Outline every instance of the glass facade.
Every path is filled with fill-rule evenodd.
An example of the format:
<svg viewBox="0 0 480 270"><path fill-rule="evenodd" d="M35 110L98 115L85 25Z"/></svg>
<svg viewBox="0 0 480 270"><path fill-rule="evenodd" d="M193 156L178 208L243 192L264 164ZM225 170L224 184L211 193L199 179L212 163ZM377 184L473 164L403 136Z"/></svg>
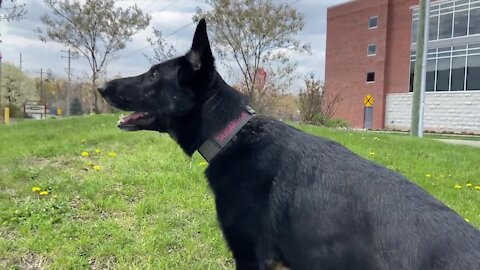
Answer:
<svg viewBox="0 0 480 270"><path fill-rule="evenodd" d="M480 91L480 0L452 0L431 4L429 27L429 36L426 73L426 91L445 92L452 91ZM419 13L418 8L414 8L412 16L412 43L416 43L416 37L418 29L418 21ZM415 63L415 51L412 51L410 61L410 91L413 91L413 86ZM447 46L451 44L464 44L466 45Z"/></svg>
<svg viewBox="0 0 480 270"><path fill-rule="evenodd" d="M480 0L457 0L434 4L436 3L432 3L430 12L429 35L429 40L431 41L454 38L468 36L476 35L480 34ZM418 29L419 10L417 8L413 10L412 39L412 43L416 43L416 37Z"/></svg>
<svg viewBox="0 0 480 270"><path fill-rule="evenodd" d="M426 77L426 91L476 91L480 90L480 44L471 44L469 45L446 47L428 50ZM413 91L413 84L415 64L415 52L411 52L410 91Z"/></svg>

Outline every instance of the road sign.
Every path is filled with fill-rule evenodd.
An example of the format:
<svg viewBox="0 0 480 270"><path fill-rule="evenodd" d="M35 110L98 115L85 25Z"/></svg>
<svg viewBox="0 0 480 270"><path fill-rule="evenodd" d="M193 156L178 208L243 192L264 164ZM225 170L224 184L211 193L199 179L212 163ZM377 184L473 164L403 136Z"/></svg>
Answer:
<svg viewBox="0 0 480 270"><path fill-rule="evenodd" d="M46 106L42 105L34 104L28 104L28 103L24 105L24 110L25 114L29 116L34 119L41 119L45 118L46 114Z"/></svg>
<svg viewBox="0 0 480 270"><path fill-rule="evenodd" d="M374 103L374 99L373 96L369 95L366 95L364 98L364 105L367 107L372 107Z"/></svg>

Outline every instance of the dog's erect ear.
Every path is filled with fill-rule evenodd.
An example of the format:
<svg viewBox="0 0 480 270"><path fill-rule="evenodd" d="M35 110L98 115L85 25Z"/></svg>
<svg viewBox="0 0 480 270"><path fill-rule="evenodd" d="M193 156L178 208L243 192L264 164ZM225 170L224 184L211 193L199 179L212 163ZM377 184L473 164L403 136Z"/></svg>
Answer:
<svg viewBox="0 0 480 270"><path fill-rule="evenodd" d="M211 49L207 33L206 23L205 19L201 19L198 24L194 35L191 49L186 56L195 71L202 70L208 71L213 70L214 66L214 60Z"/></svg>

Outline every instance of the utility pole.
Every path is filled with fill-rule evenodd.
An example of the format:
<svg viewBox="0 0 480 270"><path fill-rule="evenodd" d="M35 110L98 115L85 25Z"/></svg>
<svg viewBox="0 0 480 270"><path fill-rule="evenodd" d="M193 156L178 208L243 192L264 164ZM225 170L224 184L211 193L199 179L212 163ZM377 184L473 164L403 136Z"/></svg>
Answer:
<svg viewBox="0 0 480 270"><path fill-rule="evenodd" d="M416 60L415 64L412 107L411 130L411 136L423 137L424 123L424 107L425 99L426 77L427 55L428 47L429 25L430 0L420 0L419 13L419 21L417 37L416 52Z"/></svg>
<svg viewBox="0 0 480 270"><path fill-rule="evenodd" d="M23 61L22 57L22 53L20 51L20 59L19 63L20 71L22 71Z"/></svg>
<svg viewBox="0 0 480 270"><path fill-rule="evenodd" d="M69 116L70 114L70 101L71 81L71 58L76 59L78 58L78 54L76 53L71 51L71 49L68 49L68 51L63 50L60 52L64 53L67 53L67 56L61 56L61 58L67 58L68 60L68 68L67 72L68 78L67 94L66 103L66 115Z"/></svg>
<svg viewBox="0 0 480 270"><path fill-rule="evenodd" d="M36 72L39 73L41 77L40 82L40 104L42 104L42 101L45 102L44 106L46 103L44 99L44 95L43 82L43 68L41 68L40 72Z"/></svg>

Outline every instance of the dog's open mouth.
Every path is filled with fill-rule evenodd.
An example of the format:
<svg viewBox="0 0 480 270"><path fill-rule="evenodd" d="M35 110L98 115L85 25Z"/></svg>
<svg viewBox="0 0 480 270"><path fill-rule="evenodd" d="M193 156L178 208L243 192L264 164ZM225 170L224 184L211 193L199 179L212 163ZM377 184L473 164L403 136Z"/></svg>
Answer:
<svg viewBox="0 0 480 270"><path fill-rule="evenodd" d="M126 116L122 115L120 115L117 125L120 129L130 131L134 131L143 129L142 127L146 126L150 124L154 121L154 115L147 112L134 112Z"/></svg>

